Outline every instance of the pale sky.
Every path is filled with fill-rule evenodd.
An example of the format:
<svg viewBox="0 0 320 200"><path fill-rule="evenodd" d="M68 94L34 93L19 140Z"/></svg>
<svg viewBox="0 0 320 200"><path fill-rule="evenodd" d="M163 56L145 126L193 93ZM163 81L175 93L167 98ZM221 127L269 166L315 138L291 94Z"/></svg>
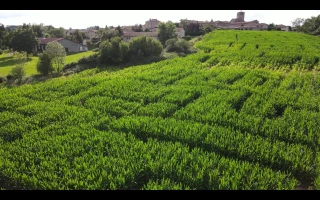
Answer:
<svg viewBox="0 0 320 200"><path fill-rule="evenodd" d="M182 19L197 20L203 21L210 20L230 21L232 18L236 18L236 15L239 10L0 10L0 22L6 26L9 25L22 25L23 23L51 25L57 28L62 27L66 29L84 29L93 26L98 26L103 28L107 25L110 26L142 24L142 25L151 18L164 22L170 21L174 22L178 22ZM257 20L261 23L271 24L269 23L281 24L291 26L294 19L299 18L308 18L320 15L320 10L242 10L245 14L245 21Z"/></svg>

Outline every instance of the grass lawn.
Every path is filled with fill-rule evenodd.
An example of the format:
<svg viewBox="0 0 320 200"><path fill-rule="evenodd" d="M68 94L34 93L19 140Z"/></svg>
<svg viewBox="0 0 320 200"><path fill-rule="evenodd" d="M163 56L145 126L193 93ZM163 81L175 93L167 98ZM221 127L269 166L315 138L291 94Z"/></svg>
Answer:
<svg viewBox="0 0 320 200"><path fill-rule="evenodd" d="M7 57L7 54L4 54L4 53L0 55L0 76L5 76L10 73L11 70L14 65L14 57ZM28 62L25 68L26 74L27 76L32 75L38 74L37 69L36 71L36 66L39 58L36 56L32 56ZM86 52L82 52L69 55L68 54L65 60L65 64L71 63L72 62L76 62L80 59L84 57L86 57L96 53L97 52L88 51Z"/></svg>

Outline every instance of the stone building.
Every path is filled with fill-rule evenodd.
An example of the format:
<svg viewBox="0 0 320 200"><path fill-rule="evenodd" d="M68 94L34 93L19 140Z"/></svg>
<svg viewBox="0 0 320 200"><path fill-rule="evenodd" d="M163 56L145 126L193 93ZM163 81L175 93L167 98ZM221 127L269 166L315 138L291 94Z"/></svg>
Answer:
<svg viewBox="0 0 320 200"><path fill-rule="evenodd" d="M150 29L157 28L159 23L160 23L160 21L156 19L152 19L150 18L149 20L145 22L145 24L144 28L146 29Z"/></svg>

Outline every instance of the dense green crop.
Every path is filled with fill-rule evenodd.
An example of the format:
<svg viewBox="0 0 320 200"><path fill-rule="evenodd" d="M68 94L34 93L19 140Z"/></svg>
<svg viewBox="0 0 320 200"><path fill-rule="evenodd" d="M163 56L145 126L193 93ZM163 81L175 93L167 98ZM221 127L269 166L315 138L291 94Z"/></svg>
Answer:
<svg viewBox="0 0 320 200"><path fill-rule="evenodd" d="M235 48L233 43L230 47L224 47L231 36L237 33L240 41L247 35L251 42L255 36L260 42L257 49L265 49L264 39L275 45L291 41L290 34L309 44L310 37L302 34L273 32L231 32L225 31L225 39L216 32L205 37L199 45L200 48L212 48L210 53L201 52L182 58L176 58L147 65L135 66L118 71L97 73L95 69L85 71L67 78L59 78L40 83L12 88L0 88L0 188L7 189L166 189L178 190L185 189L275 189L294 189L301 183L320 189L320 158L319 154L320 134L320 77L317 71L278 71L267 69L253 69L240 64L236 60L226 57L227 64L213 66L209 63L217 58L216 54L229 52L228 48ZM319 52L315 38L313 44L303 46L306 51ZM249 42L239 51L244 51L251 46ZM304 53L297 49L293 52ZM234 49L228 55L238 51ZM234 67L237 62L241 67ZM221 40L216 40L217 34ZM286 65L279 63L280 67Z"/></svg>
<svg viewBox="0 0 320 200"><path fill-rule="evenodd" d="M320 38L304 34L293 32L255 31L237 31L223 30L212 32L204 36L202 40L196 44L197 47L210 54L210 58L206 62L211 65L222 66L230 64L238 66L257 68L263 67L273 69L294 69L301 70L320 69Z"/></svg>

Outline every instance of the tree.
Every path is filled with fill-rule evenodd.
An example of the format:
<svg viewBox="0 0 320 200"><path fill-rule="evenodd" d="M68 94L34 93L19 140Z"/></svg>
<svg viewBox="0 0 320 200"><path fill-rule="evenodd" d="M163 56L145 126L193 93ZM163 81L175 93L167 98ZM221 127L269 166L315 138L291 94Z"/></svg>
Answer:
<svg viewBox="0 0 320 200"><path fill-rule="evenodd" d="M26 65L27 61L27 53L23 51L21 52L16 52L15 55L15 62L16 66L12 68L11 72L10 73L14 78L19 80L20 81L21 81L23 76L25 76L26 72L25 74L24 66Z"/></svg>
<svg viewBox="0 0 320 200"><path fill-rule="evenodd" d="M166 23L160 22L158 26L158 37L161 44L165 46L165 42L169 39L173 38L177 38L176 29L176 27L174 23L170 21L169 21Z"/></svg>
<svg viewBox="0 0 320 200"><path fill-rule="evenodd" d="M200 24L198 23L189 23L187 26L187 28L185 30L186 35L196 36L200 36L201 35Z"/></svg>
<svg viewBox="0 0 320 200"><path fill-rule="evenodd" d="M276 24L272 23L268 25L268 29L266 29L270 31L273 30L277 30L275 25Z"/></svg>
<svg viewBox="0 0 320 200"><path fill-rule="evenodd" d="M37 65L37 71L42 75L48 75L49 73L51 74L54 70L53 66L52 65L51 59L49 55L45 50L43 53L39 54L39 59Z"/></svg>
<svg viewBox="0 0 320 200"><path fill-rule="evenodd" d="M102 41L105 40L109 40L110 42L111 38L116 37L118 37L118 34L115 30L107 29L103 31L101 35L101 39Z"/></svg>
<svg viewBox="0 0 320 200"><path fill-rule="evenodd" d="M59 38L63 38L65 34L64 33L65 29L64 31L64 28L60 27L61 28L55 28L49 31L48 33L54 37Z"/></svg>
<svg viewBox="0 0 320 200"><path fill-rule="evenodd" d="M297 32L300 32L301 31L301 27L305 20L302 18L297 18L293 21L292 22L292 26L295 28Z"/></svg>
<svg viewBox="0 0 320 200"><path fill-rule="evenodd" d="M55 41L54 42L50 42L47 44L45 52L48 54L52 62L54 69L58 72L60 72L60 69L62 69L66 55L66 52L64 47L59 43Z"/></svg>
<svg viewBox="0 0 320 200"><path fill-rule="evenodd" d="M5 28L3 24L0 23L0 50L5 48L7 45L6 46L6 41L5 41L8 34L8 32Z"/></svg>
<svg viewBox="0 0 320 200"><path fill-rule="evenodd" d="M50 38L52 36L48 33L44 33L43 36L45 38Z"/></svg>
<svg viewBox="0 0 320 200"><path fill-rule="evenodd" d="M115 37L110 40L111 41L106 40L101 43L99 47L100 50L99 53L98 59L101 64L119 64L128 61L129 51L129 46L127 43L123 42L121 38L119 37Z"/></svg>
<svg viewBox="0 0 320 200"><path fill-rule="evenodd" d="M78 43L83 43L83 37L82 33L78 30L75 31L68 36L66 38Z"/></svg>
<svg viewBox="0 0 320 200"><path fill-rule="evenodd" d="M187 19L182 19L181 18L179 27L184 28L184 30L188 30L187 29L188 22Z"/></svg>
<svg viewBox="0 0 320 200"><path fill-rule="evenodd" d="M160 55L163 49L163 48L160 42L153 39L144 35L139 37L132 39L129 44L130 54L133 57L137 58L141 57L158 56Z"/></svg>
<svg viewBox="0 0 320 200"><path fill-rule="evenodd" d="M43 23L42 23L38 25L37 24L33 24L31 27L33 31L36 35L38 37L43 37L43 33L44 35L43 30Z"/></svg>
<svg viewBox="0 0 320 200"><path fill-rule="evenodd" d="M301 27L301 29L300 30L305 33L315 35L320 35L320 15L316 16L318 17L313 17L306 19Z"/></svg>
<svg viewBox="0 0 320 200"><path fill-rule="evenodd" d="M204 35L214 30L214 25L210 24L207 24L202 26L201 25L200 32Z"/></svg>
<svg viewBox="0 0 320 200"><path fill-rule="evenodd" d="M34 33L30 28L26 29L18 29L14 31L12 38L10 42L11 46L12 47L14 51L18 51L19 52L24 51L28 54L32 53L36 46L39 42Z"/></svg>
<svg viewBox="0 0 320 200"><path fill-rule="evenodd" d="M189 42L183 39L179 40L177 38L173 38L166 41L166 48L167 52L172 52L187 53L191 53L191 46Z"/></svg>
<svg viewBox="0 0 320 200"><path fill-rule="evenodd" d="M141 24L140 25L136 24L137 25L132 26L131 30L135 32L143 32L143 28Z"/></svg>
<svg viewBox="0 0 320 200"><path fill-rule="evenodd" d="M124 34L123 31L119 25L118 28L117 26L115 30L118 32L118 36L120 36L120 37Z"/></svg>

